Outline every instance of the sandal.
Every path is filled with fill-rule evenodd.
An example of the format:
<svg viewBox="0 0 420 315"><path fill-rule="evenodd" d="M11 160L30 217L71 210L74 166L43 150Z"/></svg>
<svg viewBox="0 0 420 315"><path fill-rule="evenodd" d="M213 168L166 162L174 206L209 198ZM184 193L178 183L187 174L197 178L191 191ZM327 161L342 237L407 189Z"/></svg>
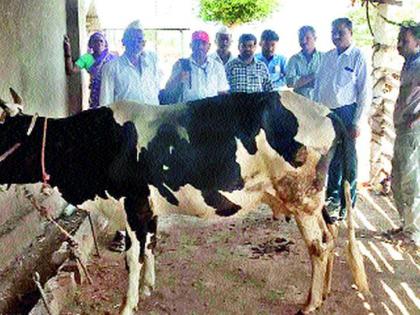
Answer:
<svg viewBox="0 0 420 315"><path fill-rule="evenodd" d="M109 248L109 250L117 252L124 252L125 250L125 235L123 232L119 231L117 231L111 243L108 248Z"/></svg>

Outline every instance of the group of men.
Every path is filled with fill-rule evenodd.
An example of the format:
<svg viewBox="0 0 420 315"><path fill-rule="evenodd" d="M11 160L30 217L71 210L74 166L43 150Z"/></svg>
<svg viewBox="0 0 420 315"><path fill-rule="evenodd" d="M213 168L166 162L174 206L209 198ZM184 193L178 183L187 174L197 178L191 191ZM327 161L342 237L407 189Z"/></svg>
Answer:
<svg viewBox="0 0 420 315"><path fill-rule="evenodd" d="M299 41L302 51L292 57L288 65L284 56L275 53L276 45L279 40L278 34L271 30L264 30L260 39L261 53L255 54L257 47L257 38L252 34L243 34L239 37L238 44L239 55L235 58L230 49L232 37L227 28L220 29L216 35L217 51L209 55L210 44L209 35L203 31L193 32L190 46L192 51L190 58L178 60L173 66L172 73L163 91L159 92L159 72L156 55L144 50L145 43L143 30L137 21L128 26L123 35L124 55L104 66L102 74L102 83L100 97L100 105L106 105L118 100L130 100L153 105L159 103L159 94L174 103L191 101L226 93L243 92L249 93L278 90L286 84L297 92L309 98L320 102L329 107L342 118L352 137L353 141L358 135L358 124L362 111L370 102L370 85L367 72L367 64L359 49L352 44L352 22L345 17L334 21L332 25L332 38L336 48L323 55L315 49L316 34L313 27L305 26L299 30ZM341 185L341 163L343 152L337 152L334 160L328 188L328 208L332 216L343 217L344 213ZM354 179L351 183L354 201L356 182L356 153L352 148Z"/></svg>
<svg viewBox="0 0 420 315"><path fill-rule="evenodd" d="M203 31L197 31L192 34L190 47L192 51L190 58L180 59L174 64L171 75L163 90L159 90L160 77L156 54L144 50L145 44L144 33L138 21L131 23L125 31L122 40L125 50L123 55L105 65L102 74L102 83L100 97L100 105L105 106L117 100L130 100L152 105L186 102L227 93L242 92L249 93L279 90L286 85L298 93L328 107L341 118L349 134L351 149L344 152L336 151L331 163L328 179L326 208L333 219L342 219L346 216L341 164L345 156L350 157L352 202L356 200L357 161L355 143L360 133L359 124L363 111L370 105L372 89L366 60L361 52L352 42L353 23L347 18L339 18L332 22L332 40L335 48L323 54L315 49L316 33L312 26L303 26L299 31L299 42L302 50L291 57L287 64L285 57L275 53L276 45L279 40L278 34L271 30L264 30L260 39L261 53L255 54L257 47L257 38L252 34L243 34L239 37L237 58L230 50L232 36L227 28L222 28L217 32L215 40L218 49L212 54L208 54L211 45L209 35ZM416 172L414 176L415 193L410 192L411 210L404 210L410 213L410 226L415 225L415 233L419 233L420 228L417 223L419 214L419 159L418 146L415 144L415 153ZM418 95L419 62L418 43L418 34L413 34L417 44L409 53L400 52L407 60L405 70L417 67L412 76L418 81L415 86ZM416 117L409 132L404 133L404 143L412 139L419 127L418 120L419 107L417 94L417 105L410 107L409 112ZM395 166L399 177L404 177L404 167ZM397 197L401 202L401 208L407 208L407 198ZM408 189L394 184L395 191ZM400 157L397 165L405 164ZM399 46L405 45L400 38ZM408 101L406 97L399 103ZM403 215L406 220L409 216Z"/></svg>

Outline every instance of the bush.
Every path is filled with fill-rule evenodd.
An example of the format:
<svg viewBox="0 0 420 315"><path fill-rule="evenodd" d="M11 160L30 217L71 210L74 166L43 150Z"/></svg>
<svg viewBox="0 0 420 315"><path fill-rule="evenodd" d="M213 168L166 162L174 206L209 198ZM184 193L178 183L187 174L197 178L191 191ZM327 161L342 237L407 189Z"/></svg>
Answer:
<svg viewBox="0 0 420 315"><path fill-rule="evenodd" d="M200 0L200 17L205 21L219 22L227 26L237 25L263 19L269 16L278 5L278 0Z"/></svg>

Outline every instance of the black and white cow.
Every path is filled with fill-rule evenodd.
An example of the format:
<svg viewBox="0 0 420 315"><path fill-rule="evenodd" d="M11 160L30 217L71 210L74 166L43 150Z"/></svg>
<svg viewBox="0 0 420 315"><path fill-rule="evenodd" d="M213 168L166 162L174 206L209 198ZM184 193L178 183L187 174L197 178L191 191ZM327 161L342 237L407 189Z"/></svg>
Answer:
<svg viewBox="0 0 420 315"><path fill-rule="evenodd" d="M176 212L204 217L233 215L241 211L254 208L261 202L270 205L276 217L282 214L294 216L308 248L312 263L312 284L304 311L309 312L320 306L330 290L335 232L331 225L327 225L322 215L324 200L324 185L331 153L337 145L346 145L346 135L341 123L325 108L291 92L283 92L280 98L278 93L232 94L168 107L146 106L131 102L117 102L106 108L85 111L71 117L60 119L48 119L45 152L45 164L52 186L57 186L66 200L83 208L90 204L95 197L123 199L123 205L127 216L129 287L122 314L131 314L137 306L139 293L149 294L155 284L153 248L159 214ZM32 183L42 181L41 146L45 119L22 114L15 104L0 102L0 183Z"/></svg>

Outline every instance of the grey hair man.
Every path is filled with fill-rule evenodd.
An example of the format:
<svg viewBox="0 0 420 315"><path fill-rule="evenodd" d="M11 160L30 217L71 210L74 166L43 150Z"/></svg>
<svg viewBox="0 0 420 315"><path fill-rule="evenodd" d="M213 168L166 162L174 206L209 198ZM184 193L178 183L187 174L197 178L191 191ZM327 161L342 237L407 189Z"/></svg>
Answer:
<svg viewBox="0 0 420 315"><path fill-rule="evenodd" d="M100 97L100 105L105 106L119 100L132 101L152 105L159 105L158 97L160 84L160 74L158 66L158 60L155 53L144 50L146 42L144 37L144 33L139 21L134 21L128 25L123 34L122 42L125 48L124 54L120 57L110 62L104 66L102 76L102 81Z"/></svg>
<svg viewBox="0 0 420 315"><path fill-rule="evenodd" d="M232 35L230 31L227 27L223 26L217 31L215 39L215 43L217 47L217 50L213 53L209 55L209 58L211 58L220 63L223 65L225 65L229 62L234 59L234 55L231 53L230 49L232 42Z"/></svg>

